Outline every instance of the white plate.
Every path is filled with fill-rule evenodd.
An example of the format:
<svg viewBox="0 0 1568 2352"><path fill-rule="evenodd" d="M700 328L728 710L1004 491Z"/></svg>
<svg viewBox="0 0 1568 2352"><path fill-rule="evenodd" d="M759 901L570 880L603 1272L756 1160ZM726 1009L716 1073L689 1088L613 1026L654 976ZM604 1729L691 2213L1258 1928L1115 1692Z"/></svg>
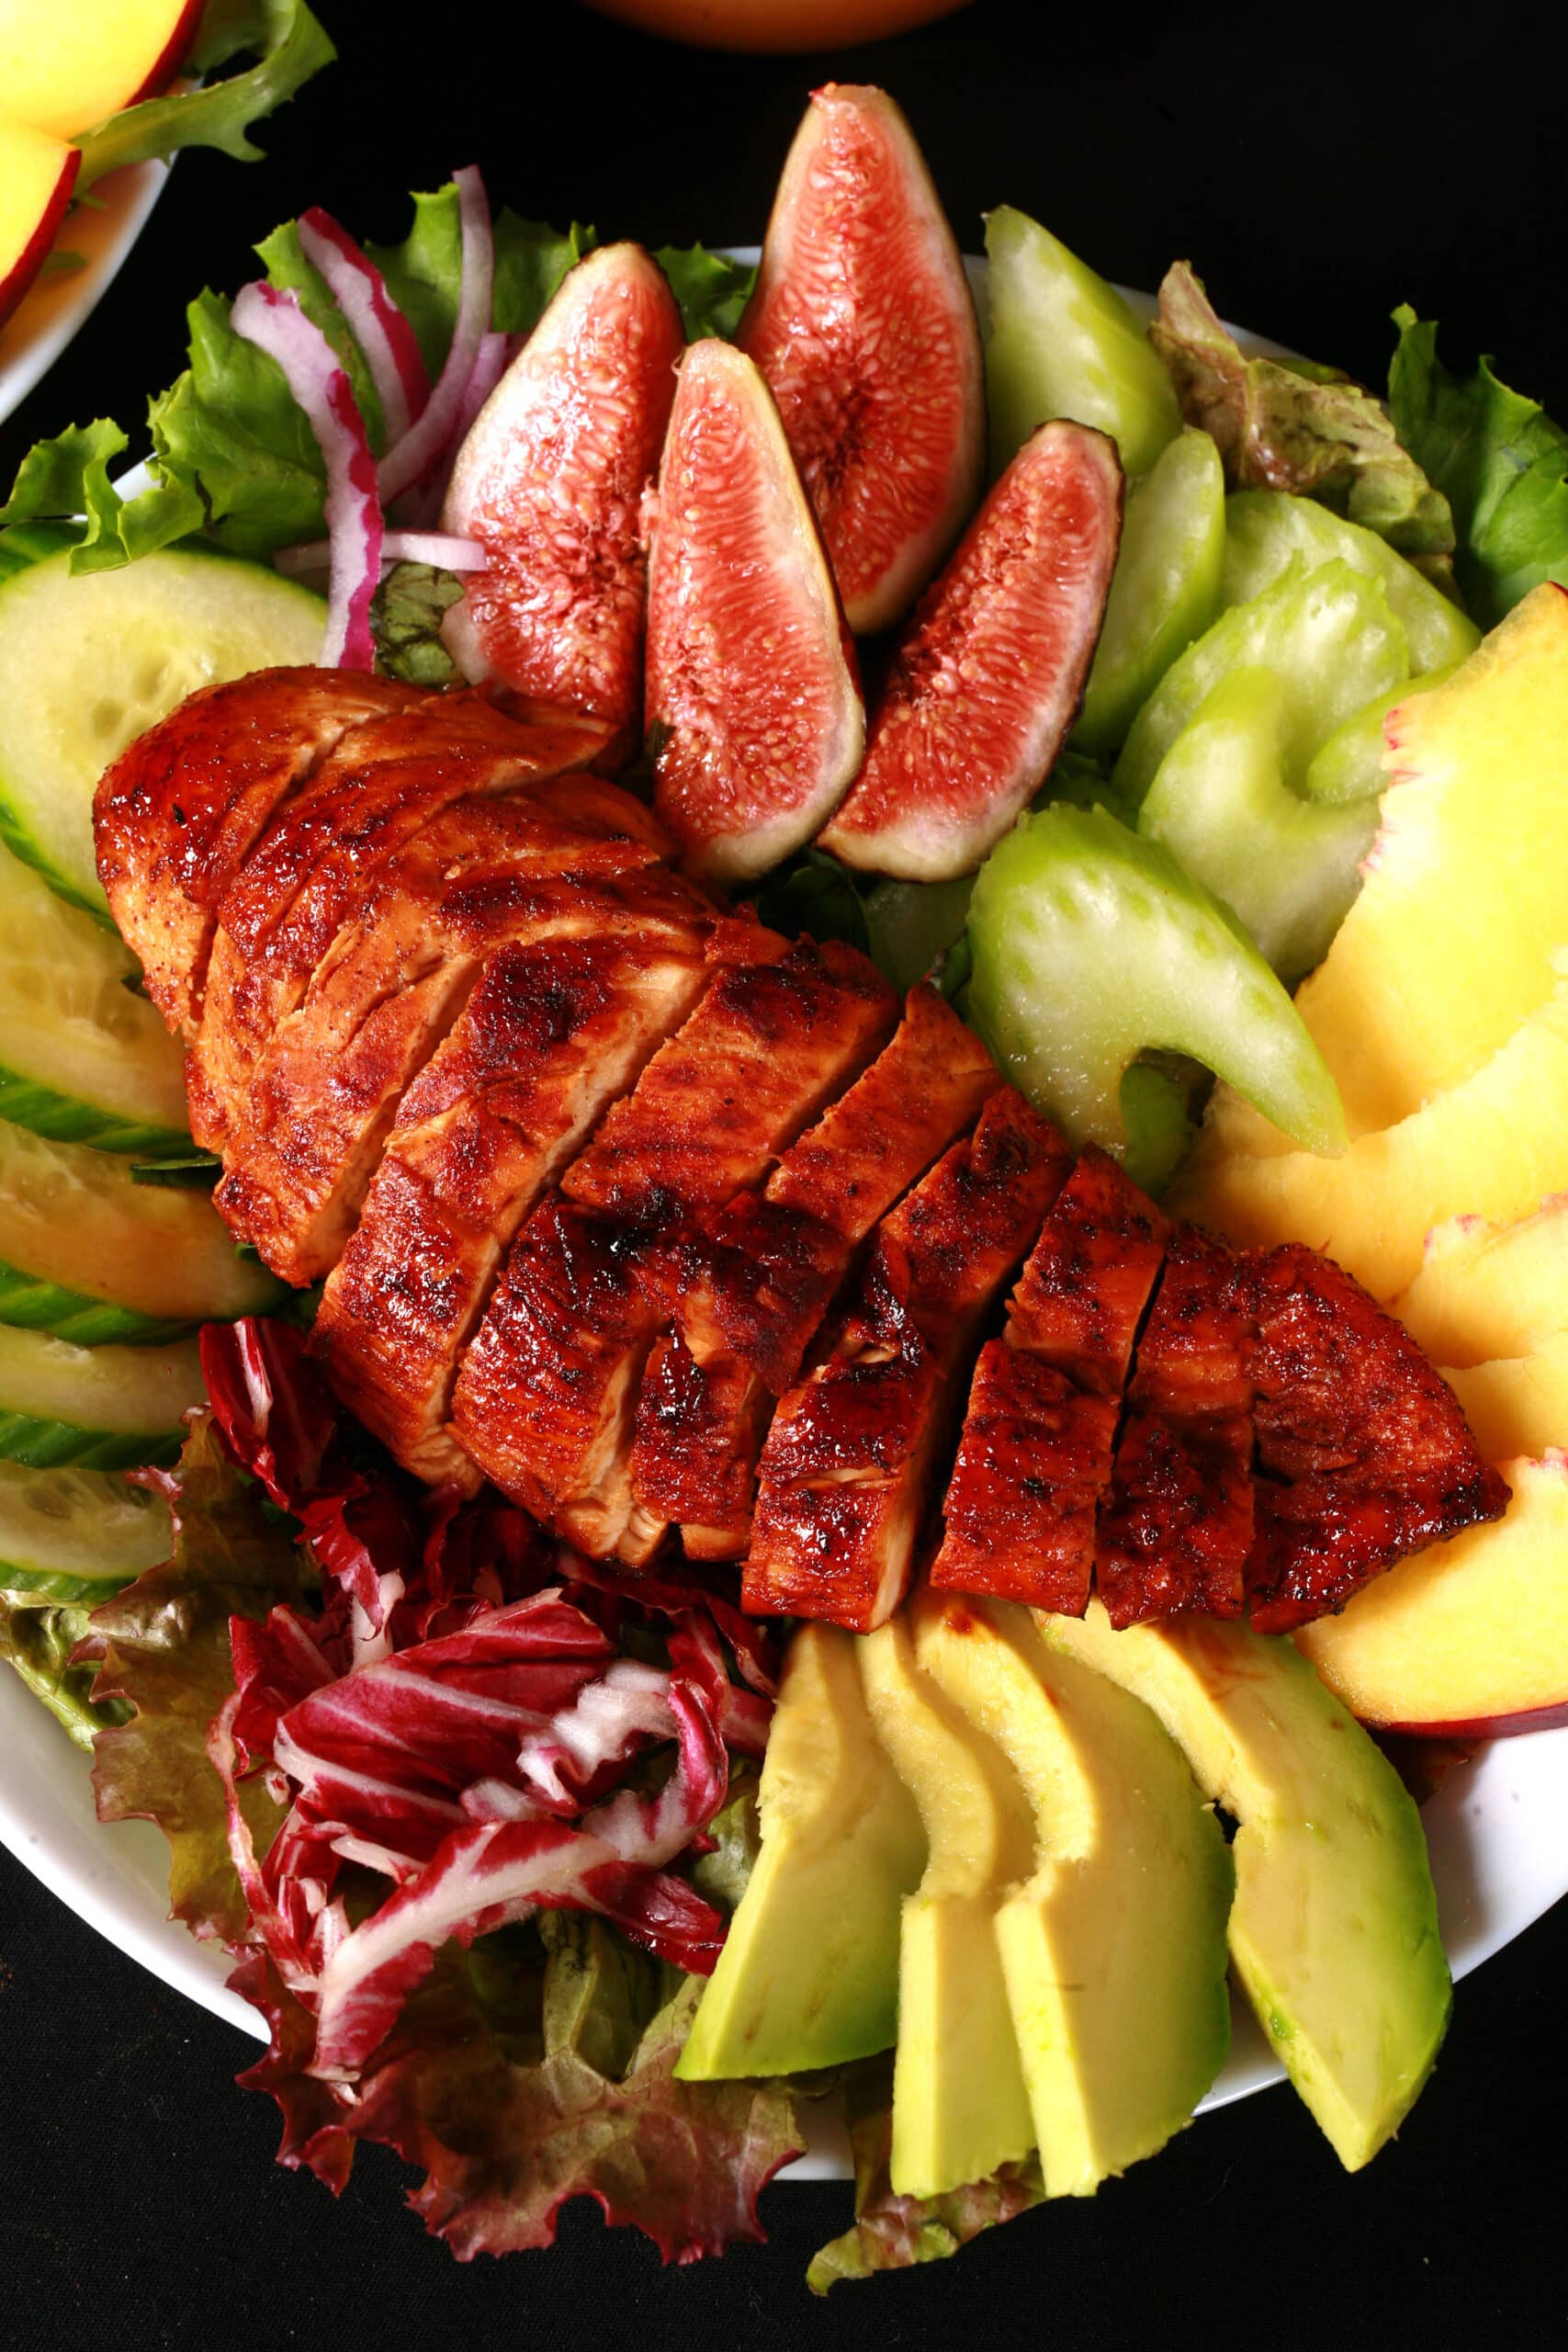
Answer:
<svg viewBox="0 0 1568 2352"><path fill-rule="evenodd" d="M110 175L93 192L96 200L69 213L55 241L61 248L83 254L82 269L39 279L0 331L0 422L4 421L33 389L84 323L124 262L159 197L169 173L167 164L152 163L127 167Z"/></svg>
<svg viewBox="0 0 1568 2352"><path fill-rule="evenodd" d="M224 1984L228 1962L220 1951L197 1941L167 1917L167 1848L160 1833L143 1822L102 1826L94 1814L88 1759L13 1674L0 1671L0 1843L93 1928L164 1982L256 2039L266 2038L261 2018ZM1495 1742L1450 1776L1423 1813L1445 1942L1455 1977L1466 1976L1568 1894L1568 1727ZM1228 2104L1284 2078L1247 2009L1236 2003L1231 2056L1199 2112ZM845 2177L850 2169L841 2128L830 2115L815 2119L811 2152L789 2171L795 2177ZM1283 347L1236 329L1248 350L1281 354ZM1122 288L1143 316L1154 314L1154 298ZM971 276L983 300L983 264L969 262ZM758 249L739 248L735 257L753 262ZM129 492L141 485L141 472L121 484Z"/></svg>

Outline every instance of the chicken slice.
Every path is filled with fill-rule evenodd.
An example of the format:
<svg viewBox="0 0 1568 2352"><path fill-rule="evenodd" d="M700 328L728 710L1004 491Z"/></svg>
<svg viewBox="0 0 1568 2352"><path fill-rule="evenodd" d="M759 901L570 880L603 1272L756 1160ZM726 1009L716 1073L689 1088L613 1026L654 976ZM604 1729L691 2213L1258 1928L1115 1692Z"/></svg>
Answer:
<svg viewBox="0 0 1568 2352"><path fill-rule="evenodd" d="M1238 1617L1245 1608L1244 1567L1254 1538L1252 1385L1247 1368L1252 1326L1252 1266L1190 1227L1174 1234L1127 1391L1128 1414L1117 1448L1111 1490L1099 1518L1096 1588L1115 1627L1191 1611L1220 1617Z"/></svg>
<svg viewBox="0 0 1568 2352"><path fill-rule="evenodd" d="M355 1230L328 1281L311 1341L336 1391L411 1471L432 1483L478 1484L476 1469L447 1427L454 1382L464 1347L484 1310L501 1261L525 1216L700 996L711 969L704 955L706 913L679 929L649 925L625 936L509 944L494 951L456 1024L406 1093Z"/></svg>
<svg viewBox="0 0 1568 2352"><path fill-rule="evenodd" d="M1480 1453L1454 1395L1411 1337L1340 1267L1303 1245L1287 1244L1254 1259L1256 1329L1247 1366L1257 1389L1254 1415L1259 1466L1256 1537L1245 1573L1253 1624L1264 1632L1282 1632L1342 1605L1354 1590L1402 1557L1502 1513L1508 1500L1507 1484Z"/></svg>
<svg viewBox="0 0 1568 2352"><path fill-rule="evenodd" d="M897 1608L908 1585L926 1510L931 1469L953 1418L953 1406L977 1329L1032 1241L1071 1163L1065 1141L1013 1089L1005 1086L987 1100L972 1138L953 1148L880 1226L868 1264L830 1356L781 1402L761 1453L753 1538L744 1574L743 1600L748 1611L826 1618L860 1633L874 1629Z"/></svg>
<svg viewBox="0 0 1568 2352"><path fill-rule="evenodd" d="M346 733L372 718L415 707L425 690L359 673L280 667L200 690L132 743L105 773L95 797L95 831L99 871L117 924L143 967L148 993L171 1027L185 1029L198 1018L216 909L243 860L280 803L307 781Z"/></svg>
<svg viewBox="0 0 1568 2352"><path fill-rule="evenodd" d="M229 1171L215 1198L233 1230L288 1281L310 1282L327 1272L341 1253L407 1087L461 1013L491 948L505 941L629 931L650 922L674 922L683 933L704 910L699 894L651 865L662 841L641 828L646 812L615 786L588 776L569 776L525 796L454 804L387 863L313 977L302 1003L283 1020L255 1069L242 1117L231 1122L224 1150ZM619 821L618 802L634 821Z"/></svg>
<svg viewBox="0 0 1568 2352"><path fill-rule="evenodd" d="M476 694L431 696L414 709L373 722L345 737L307 784L280 808L248 854L223 898L209 958L202 1021L186 1066L193 1135L212 1148L220 1148L231 1115L243 1104L255 1063L279 1021L299 1002L314 971L378 865L445 806L463 797L530 786L591 762L605 739L598 723L562 716L554 722L522 724Z"/></svg>
<svg viewBox="0 0 1568 2352"><path fill-rule="evenodd" d="M931 1576L940 1589L992 1593L1064 1613L1083 1614L1092 1582L1098 1509L1110 1483L1121 1401L1138 1329L1165 1254L1167 1226L1159 1212L1103 1152L1089 1145L1055 1201L1010 1299L1006 1328L980 1351L944 1509L944 1534Z"/></svg>
<svg viewBox="0 0 1568 2352"><path fill-rule="evenodd" d="M864 1067L894 1026L897 1000L867 959L840 944L787 945L773 933L757 933L753 959L724 969L683 1028L652 1058L633 1093L615 1107L597 1136L561 1181L561 1199L538 1211L519 1238L457 1385L453 1419L459 1441L503 1491L592 1555L645 1561L665 1532L662 1519L635 1511L629 1470L637 1396L649 1350L667 1318L671 1303L658 1277L660 1236L713 1212L764 1177L773 1159Z"/></svg>
<svg viewBox="0 0 1568 2352"><path fill-rule="evenodd" d="M757 1451L771 1403L791 1386L856 1250L874 1224L972 1121L1001 1080L987 1051L933 989L922 985L910 992L900 1025L883 1053L783 1158L761 1196L745 1194L677 1248L669 1274L676 1328L656 1343L640 1390L631 1476L637 1509L662 1521L679 1521L688 1557L739 1559L749 1546Z"/></svg>

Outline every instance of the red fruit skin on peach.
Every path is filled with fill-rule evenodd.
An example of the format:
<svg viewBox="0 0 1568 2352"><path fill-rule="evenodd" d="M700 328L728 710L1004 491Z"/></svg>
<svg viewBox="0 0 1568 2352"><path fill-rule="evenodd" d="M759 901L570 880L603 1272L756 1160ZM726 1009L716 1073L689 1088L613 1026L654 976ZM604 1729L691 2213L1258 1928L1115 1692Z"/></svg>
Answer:
<svg viewBox="0 0 1568 2352"><path fill-rule="evenodd" d="M604 718L631 744L640 710L645 588L641 508L658 465L684 340L679 311L662 272L640 246L621 244L597 249L571 270L474 424L457 459L443 512L442 528L479 540L491 560L447 615L442 634L459 666L471 680L495 679L522 695Z"/></svg>
<svg viewBox="0 0 1568 2352"><path fill-rule="evenodd" d="M948 552L980 491L985 441L983 364L977 324L961 256L908 125L894 102L876 88L830 85L815 93L785 164L766 236L758 282L736 338L766 377L817 514L851 628L863 636L889 628L907 612Z"/></svg>
<svg viewBox="0 0 1568 2352"><path fill-rule="evenodd" d="M1438 1741L1485 1740L1519 1736L1568 1725L1568 1698L1562 1702L1537 1709L1457 1721L1417 1724L1371 1722L1369 1726L1378 1732Z"/></svg>
<svg viewBox="0 0 1568 2352"><path fill-rule="evenodd" d="M685 866L700 879L738 884L765 872L812 836L858 771L865 732L852 641L844 629L830 568L773 401L754 363L729 345L709 339L692 345L683 361L661 465L649 556L646 718L656 777L655 809L680 842Z"/></svg>
<svg viewBox="0 0 1568 2352"><path fill-rule="evenodd" d="M125 104L138 103L160 93L173 80L196 38L206 0L187 0L163 49L138 88L126 99Z"/></svg>
<svg viewBox="0 0 1568 2352"><path fill-rule="evenodd" d="M854 867L916 880L943 880L975 869L1043 781L1077 714L1100 631L1119 545L1123 483L1115 445L1092 428L1060 420L1039 427L1000 477L942 576L929 592L897 645L860 775L819 842Z"/></svg>
<svg viewBox="0 0 1568 2352"><path fill-rule="evenodd" d="M80 153L72 149L48 204L34 231L0 283L0 326L10 318L28 290L54 242L70 200L81 163Z"/></svg>

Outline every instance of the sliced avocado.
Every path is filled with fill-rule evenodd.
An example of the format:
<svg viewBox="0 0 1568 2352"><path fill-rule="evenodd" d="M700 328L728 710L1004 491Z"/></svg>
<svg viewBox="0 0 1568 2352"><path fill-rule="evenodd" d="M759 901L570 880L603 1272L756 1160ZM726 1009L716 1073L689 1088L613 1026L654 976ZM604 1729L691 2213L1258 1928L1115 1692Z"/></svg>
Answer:
<svg viewBox="0 0 1568 2352"><path fill-rule="evenodd" d="M1022 1608L926 1591L913 1607L916 1657L953 1701L1004 1749L1028 1790L1038 1823L1034 1870L998 1911L998 1939L1048 2195L1082 2195L1159 2147L1187 2121L1223 2063L1230 2041L1224 1931L1234 1884L1222 1830L1156 1714L1103 1677L1048 1650Z"/></svg>
<svg viewBox="0 0 1568 2352"><path fill-rule="evenodd" d="M1388 1761L1287 1637L1258 1635L1244 1625L1198 1618L1114 1632L1098 1602L1083 1622L1042 1617L1047 1645L1110 1676L1153 1708L1185 1750L1201 1787L1240 1824L1233 1846L1237 1884L1229 1936L1235 1970L1287 2074L1348 2170L1365 2165L1407 2114L1433 2065L1448 2020L1451 1993L1419 1814Z"/></svg>
<svg viewBox="0 0 1568 2352"><path fill-rule="evenodd" d="M1001 2164L1028 2155L1034 2143L1033 2124L996 1938L996 1913L1007 1891L1033 1870L1034 1814L1017 1771L991 1739L956 1708L916 1662L909 1623L900 1615L856 1644L864 1690L876 1732L920 1810L931 1850L925 1875L903 1904L890 2169L894 2193L926 2199L991 2176Z"/></svg>
<svg viewBox="0 0 1568 2352"><path fill-rule="evenodd" d="M886 2050L897 2039L900 1906L925 1870L927 1841L915 1804L877 1740L863 1691L852 1635L813 1623L797 1632L789 1650L759 1785L761 1850L675 2070L682 2080L773 2075L820 2068Z"/></svg>

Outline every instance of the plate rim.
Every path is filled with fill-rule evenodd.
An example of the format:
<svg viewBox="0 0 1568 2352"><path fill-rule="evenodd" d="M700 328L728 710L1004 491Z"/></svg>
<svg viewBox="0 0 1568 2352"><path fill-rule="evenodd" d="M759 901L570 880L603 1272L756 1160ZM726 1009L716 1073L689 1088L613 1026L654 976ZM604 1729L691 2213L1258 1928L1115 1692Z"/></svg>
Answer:
<svg viewBox="0 0 1568 2352"><path fill-rule="evenodd" d="M165 187L171 167L166 162L152 161L122 167L99 184L96 209L67 217L54 243L86 248L84 267L66 277L40 278L32 285L0 330L0 424L4 424L37 387L89 318L134 247Z"/></svg>

